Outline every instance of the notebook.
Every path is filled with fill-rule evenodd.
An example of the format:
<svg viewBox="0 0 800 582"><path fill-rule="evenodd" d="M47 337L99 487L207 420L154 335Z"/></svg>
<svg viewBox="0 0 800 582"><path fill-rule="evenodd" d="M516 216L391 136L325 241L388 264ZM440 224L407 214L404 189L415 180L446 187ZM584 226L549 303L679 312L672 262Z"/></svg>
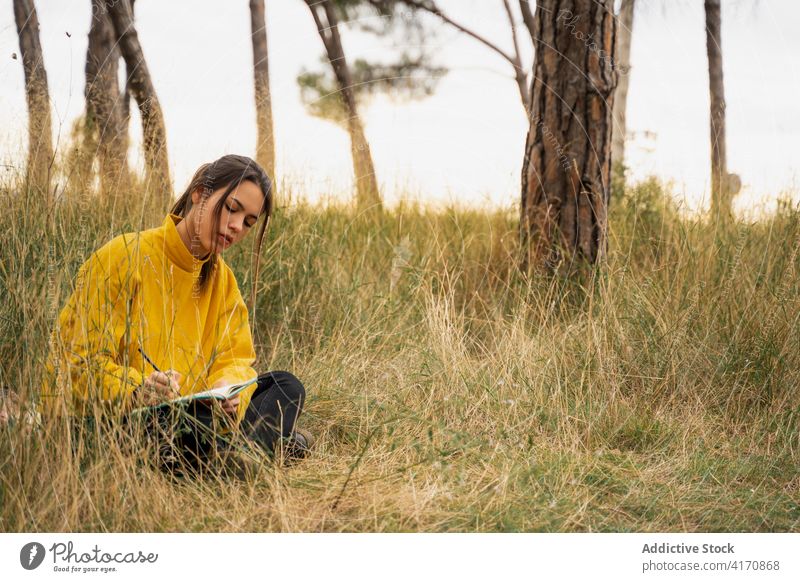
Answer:
<svg viewBox="0 0 800 582"><path fill-rule="evenodd" d="M136 408L130 412L136 412L154 409L167 406L199 400L225 400L235 396L247 387L252 385L258 381L257 377L242 383L237 383L219 387L205 391L187 395L171 400L152 405Z"/></svg>

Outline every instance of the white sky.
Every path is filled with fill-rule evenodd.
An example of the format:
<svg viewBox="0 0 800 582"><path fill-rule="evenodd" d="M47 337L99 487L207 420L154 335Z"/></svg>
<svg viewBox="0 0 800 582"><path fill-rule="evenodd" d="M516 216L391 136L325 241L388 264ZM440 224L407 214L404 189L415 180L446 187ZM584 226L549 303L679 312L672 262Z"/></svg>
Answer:
<svg viewBox="0 0 800 582"><path fill-rule="evenodd" d="M384 196L390 204L401 194L431 201L456 200L467 203L514 204L518 198L526 122L509 64L454 30L443 26L430 47L439 62L451 69L432 98L406 104L378 98L362 111ZM166 119L170 163L177 192L183 189L197 166L226 153L254 154L256 136L248 2L244 0L137 0L136 7L138 32ZM740 210L768 203L785 191L797 196L800 143L800 34L800 3L796 0L723 0L723 46L727 105L728 169L741 175L744 187L736 202ZM639 0L634 29L627 129L635 134L626 151L634 179L653 173L672 181L691 209L706 204L709 185L708 81L702 0ZM302 67L318 68L322 45L307 7L301 0L267 0L269 51L279 175L293 183L295 192L313 199L320 195L349 197L352 172L347 134L340 128L305 114L295 78ZM63 147L74 119L83 111L84 67L91 2L87 0L36 0L58 142ZM0 10L0 164L19 164L24 159L26 114L22 62L11 57L19 48L10 0ZM444 10L510 51L511 44L501 0L438 0ZM387 42L345 29L344 40L349 59L385 55ZM140 128L137 118L132 127L132 160L141 165ZM526 44L525 49L529 64L532 51Z"/></svg>

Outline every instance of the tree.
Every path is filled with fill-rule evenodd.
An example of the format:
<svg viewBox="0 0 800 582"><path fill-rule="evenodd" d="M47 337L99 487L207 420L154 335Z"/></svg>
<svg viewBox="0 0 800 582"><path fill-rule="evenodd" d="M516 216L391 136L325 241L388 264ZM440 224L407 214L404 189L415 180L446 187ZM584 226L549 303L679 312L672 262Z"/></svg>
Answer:
<svg viewBox="0 0 800 582"><path fill-rule="evenodd" d="M53 159L52 130L48 84L39 34L39 21L33 0L14 0L13 5L25 78L26 99L29 118L28 129L28 155L26 169L26 183L44 192L49 204L52 200L49 185L51 163Z"/></svg>
<svg viewBox="0 0 800 582"><path fill-rule="evenodd" d="M728 174L726 155L726 126L721 35L721 11L720 0L705 0L705 8L707 43L707 50L709 70L710 105L711 171L711 208L712 216L715 220L726 222L732 218L732 197L739 192L741 182L736 174Z"/></svg>
<svg viewBox="0 0 800 582"><path fill-rule="evenodd" d="M536 4L535 56L529 113L530 123L523 162L520 231L523 269L542 266L553 268L573 263L575 257L591 264L602 260L606 251L607 212L611 161L612 109L617 75L612 63L615 35L613 0L541 0Z"/></svg>
<svg viewBox="0 0 800 582"><path fill-rule="evenodd" d="M622 0L618 16L616 31L616 43L614 61L614 65L619 73L618 85L615 92L613 109L614 125L612 140L612 158L615 173L624 179L624 158L626 134L627 134L626 119L627 100L629 85L631 38L633 29L635 0Z"/></svg>
<svg viewBox="0 0 800 582"><path fill-rule="evenodd" d="M394 98L417 99L431 94L445 69L431 65L423 47L433 34L425 28L413 10L401 12L402 3L395 0L326 0L322 2L305 0L311 11L326 50L323 61L330 66L320 71L303 71L298 77L302 99L311 114L343 126L350 135L354 169L356 178L356 196L359 207L381 207L371 154L358 113L361 104L369 97L377 93L388 93ZM345 57L339 32L339 23L355 22L357 27L367 32L389 39L396 32L402 39L403 44L417 48L413 50L403 49L397 57L381 63L358 59L349 64Z"/></svg>
<svg viewBox="0 0 800 582"><path fill-rule="evenodd" d="M257 134L256 160L266 171L274 181L275 163L275 149L269 73L268 49L264 0L250 0L251 28L253 51Z"/></svg>
<svg viewBox="0 0 800 582"><path fill-rule="evenodd" d="M304 0L311 12L320 37L324 45L328 60L332 68L338 87L337 91L346 112L346 125L350 136L357 205L360 209L371 207L379 210L382 205L370 149L359 114L353 87L353 83L341 41L338 16L331 0Z"/></svg>
<svg viewBox="0 0 800 582"><path fill-rule="evenodd" d="M118 78L118 67L120 56L113 24L104 4L93 2L85 70L86 76L85 96L86 102L86 112L84 120L85 131L90 136L89 143L96 143L96 150L99 161L100 187L104 196L119 191L123 192L127 190L128 167L127 162L127 127Z"/></svg>
<svg viewBox="0 0 800 582"><path fill-rule="evenodd" d="M128 0L105 0L117 36L119 49L126 63L130 91L137 103L142 118L145 161L147 172L147 186L149 191L155 191L159 206L167 206L172 198L165 125L162 111L154 88L133 21L131 6Z"/></svg>

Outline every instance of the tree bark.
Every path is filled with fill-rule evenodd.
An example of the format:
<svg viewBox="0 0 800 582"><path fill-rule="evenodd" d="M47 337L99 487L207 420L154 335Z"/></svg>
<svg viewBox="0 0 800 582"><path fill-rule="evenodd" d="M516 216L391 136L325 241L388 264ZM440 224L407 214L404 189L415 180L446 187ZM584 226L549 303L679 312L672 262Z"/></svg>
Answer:
<svg viewBox="0 0 800 582"><path fill-rule="evenodd" d="M721 11L720 0L705 0L705 7L710 96L710 131L711 153L711 210L713 218L724 221L732 217L731 193L728 184L728 178L726 152L726 127L722 53L721 44Z"/></svg>
<svg viewBox="0 0 800 582"><path fill-rule="evenodd" d="M13 5L25 78L25 90L29 118L28 127L28 154L26 170L26 184L43 192L49 205L53 201L49 186L51 164L54 156L52 141L52 128L48 85L39 33L39 25L37 13L33 0L14 0Z"/></svg>
<svg viewBox="0 0 800 582"><path fill-rule="evenodd" d="M86 116L85 121L87 129L96 138L99 163L100 187L104 196L112 196L128 190L127 140L123 132L127 132L127 125L123 126L123 112L118 79L118 67L120 55L116 45L116 36L113 25L104 4L93 2L85 71L86 75L85 97L86 101Z"/></svg>
<svg viewBox="0 0 800 582"><path fill-rule="evenodd" d="M619 74L617 87L615 92L613 109L614 125L612 140L612 163L615 171L624 176L624 161L625 143L627 131L626 122L626 113L629 84L631 38L634 19L634 10L635 0L622 0L617 21L614 66Z"/></svg>
<svg viewBox="0 0 800 582"><path fill-rule="evenodd" d="M329 0L305 0L311 11L334 73L348 117L347 122L351 143L351 151L355 181L357 207L381 210L382 205L370 149L357 108L350 71L345 56L338 28L338 20L333 6Z"/></svg>
<svg viewBox="0 0 800 582"><path fill-rule="evenodd" d="M531 106L529 110L530 125L523 158L520 230L523 269L545 267L551 269L569 266L577 258L589 263L597 263L605 257L607 246L607 210L609 198L611 158L612 110L617 74L613 67L615 24L612 0L538 0L535 18L537 28Z"/></svg>
<svg viewBox="0 0 800 582"><path fill-rule="evenodd" d="M253 47L257 137L256 160L267 172L274 182L275 162L275 153L269 72L268 49L264 0L250 0L252 43Z"/></svg>
<svg viewBox="0 0 800 582"><path fill-rule="evenodd" d="M133 21L129 0L105 0L114 26L120 50L129 72L128 80L131 92L137 103L142 118L144 151L147 170L147 190L154 192L159 205L166 207L172 199L172 187L170 182L166 132L162 111L154 88Z"/></svg>

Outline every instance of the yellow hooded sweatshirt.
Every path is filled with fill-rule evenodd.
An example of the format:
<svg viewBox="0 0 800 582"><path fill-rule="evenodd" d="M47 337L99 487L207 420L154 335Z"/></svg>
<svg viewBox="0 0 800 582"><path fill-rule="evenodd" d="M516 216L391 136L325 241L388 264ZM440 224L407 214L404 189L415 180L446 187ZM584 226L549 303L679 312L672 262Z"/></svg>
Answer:
<svg viewBox="0 0 800 582"><path fill-rule="evenodd" d="M186 395L208 389L222 378L231 383L249 380L258 376L253 367L255 356L246 308L233 273L218 254L216 266L202 291L197 285L201 267L207 259L197 259L189 251L175 227L183 218L170 213L158 228L118 236L97 250L79 270L74 291L60 314L51 338L42 397L43 410L50 413L91 414L92 402L126 411L132 403L131 394L155 370L141 355L139 348L163 371L174 369L182 374L180 393ZM241 420L256 387L255 383L240 393L237 423Z"/></svg>

